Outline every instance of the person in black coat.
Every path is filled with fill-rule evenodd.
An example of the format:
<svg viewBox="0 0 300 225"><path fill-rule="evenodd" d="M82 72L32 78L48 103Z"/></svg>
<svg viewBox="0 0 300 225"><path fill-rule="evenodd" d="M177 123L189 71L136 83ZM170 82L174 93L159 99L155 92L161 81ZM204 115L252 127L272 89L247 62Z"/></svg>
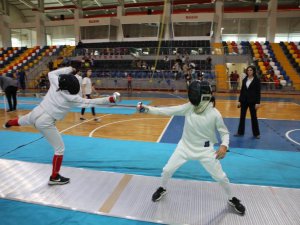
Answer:
<svg viewBox="0 0 300 225"><path fill-rule="evenodd" d="M260 86L260 81L257 76L256 73L256 68L253 66L248 66L246 70L246 74L247 76L243 79L239 97L238 108L241 108L239 125L237 134L234 135L237 136L242 136L244 135L245 127L245 120L247 112L248 107L249 108L251 116L252 131L253 135L256 139L260 139L260 134L258 121L257 116L257 110L260 106L261 91Z"/></svg>
<svg viewBox="0 0 300 225"><path fill-rule="evenodd" d="M5 93L9 107L10 108L6 111L8 112L15 111L17 106L17 96L18 84L17 80L14 79L10 77L2 76L0 74L0 89L2 89Z"/></svg>

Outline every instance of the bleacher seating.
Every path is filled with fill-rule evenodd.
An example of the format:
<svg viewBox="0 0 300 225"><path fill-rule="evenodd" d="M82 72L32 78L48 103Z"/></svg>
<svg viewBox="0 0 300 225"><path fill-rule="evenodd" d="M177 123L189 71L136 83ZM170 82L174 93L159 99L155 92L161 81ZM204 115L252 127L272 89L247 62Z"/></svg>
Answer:
<svg viewBox="0 0 300 225"><path fill-rule="evenodd" d="M243 41L239 42L231 41L233 42L227 41L228 42L223 41L222 44L222 45L224 49L224 54L227 55L238 55L248 54L249 52L250 45L249 42Z"/></svg>
<svg viewBox="0 0 300 225"><path fill-rule="evenodd" d="M255 42L250 42L251 47L252 51L252 55L254 60L254 62L257 68L258 74L263 84L272 83L276 82L275 83L275 85L278 81L283 85L284 85L291 82L290 78L286 73L284 69L281 65L274 53L271 46L268 42L262 43L261 43L257 41Z"/></svg>
<svg viewBox="0 0 300 225"><path fill-rule="evenodd" d="M25 47L20 47L22 48L17 47L11 48L13 47L10 47L6 49L2 48L0 50L0 69L4 68L5 67L9 64L17 57L24 52L27 48Z"/></svg>
<svg viewBox="0 0 300 225"><path fill-rule="evenodd" d="M3 63L3 67L0 66L0 73L4 75L12 76L13 73L17 70L22 68L26 71L33 67L45 56L50 56L57 53L61 50L62 46L45 46L41 48L40 46L36 46L32 48L21 47L23 48L7 48L6 50L2 50L3 52L5 51L8 53L3 53L4 59ZM1 60L0 63L1 65Z"/></svg>

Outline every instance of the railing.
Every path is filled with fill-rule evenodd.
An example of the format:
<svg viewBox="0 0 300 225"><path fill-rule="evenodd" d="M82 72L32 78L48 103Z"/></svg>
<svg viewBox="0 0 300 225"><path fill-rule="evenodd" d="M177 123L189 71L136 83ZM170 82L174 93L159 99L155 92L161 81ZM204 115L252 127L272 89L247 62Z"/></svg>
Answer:
<svg viewBox="0 0 300 225"><path fill-rule="evenodd" d="M135 48L129 47L123 48L125 47L105 48L76 48L73 56L82 56L87 55L91 56L120 55L132 55L136 57L143 56L169 55L183 54L187 54L192 56L195 55L245 55L250 54L251 50L246 46L240 49L237 49L233 51L226 47L217 48L213 47L176 47L170 46L168 47L160 47L162 48L154 47L147 47Z"/></svg>
<svg viewBox="0 0 300 225"><path fill-rule="evenodd" d="M299 90L298 91L294 88L292 83L281 83L273 82L269 81L271 82L260 82L261 86L261 91L266 92L270 92L287 93L285 92L297 93ZM241 87L241 82L234 82L229 80L225 81L228 83L228 90L230 90L232 92L239 92L239 91Z"/></svg>
<svg viewBox="0 0 300 225"><path fill-rule="evenodd" d="M131 73L132 79L132 86L134 90L140 90L171 91L186 91L187 87L186 80L182 72L168 71L167 70L154 72L150 71L140 70L131 70L113 71L93 70L92 81L95 85L96 89L105 90L105 89L120 90L127 90L127 75ZM226 80L227 84L227 88L222 90L218 87L221 85L217 83L217 80L215 75L215 71L201 71L202 78L201 79L209 81L212 86L213 90L219 92L239 92L242 83L238 82L234 83L229 80ZM270 92L283 93L295 93L299 92L293 86L293 84L288 84L284 85L273 82L261 82L261 91L266 93ZM30 90L37 90L45 93L47 88L39 86L38 79L29 79L27 82L27 88ZM193 79L198 79L197 75L200 71L196 71L194 75L192 75ZM41 74L46 71L41 70L40 73Z"/></svg>
<svg viewBox="0 0 300 225"><path fill-rule="evenodd" d="M119 70L121 71L102 70L97 69L93 71L91 79L94 84L95 82L95 87L99 89L123 89L127 88L127 76L129 73L132 77L133 89L140 90L157 90L182 91L186 90L186 81L184 75L182 71L160 70L159 71L139 70ZM215 72L210 70L201 70L201 75L204 80L208 80L212 85L214 89L216 85L215 76ZM29 89L39 89L39 76L35 79L30 79L26 82ZM197 79L197 76L200 71L196 71L191 75L193 79ZM45 74L48 70L40 70L39 73L40 75Z"/></svg>

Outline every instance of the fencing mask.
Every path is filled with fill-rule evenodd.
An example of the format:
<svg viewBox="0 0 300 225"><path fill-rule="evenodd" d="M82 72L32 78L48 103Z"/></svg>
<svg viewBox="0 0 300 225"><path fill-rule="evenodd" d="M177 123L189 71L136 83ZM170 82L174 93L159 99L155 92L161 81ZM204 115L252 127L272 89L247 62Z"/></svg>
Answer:
<svg viewBox="0 0 300 225"><path fill-rule="evenodd" d="M80 89L80 85L78 80L74 75L70 74L61 74L58 79L59 81L59 89L56 91L63 90L67 90L71 95L75 95L79 93Z"/></svg>
<svg viewBox="0 0 300 225"><path fill-rule="evenodd" d="M197 81L193 81L189 86L188 91L188 97L192 105L193 104L195 107L195 112L198 114L204 111L212 98L212 93L210 84L206 81L201 81L195 80Z"/></svg>

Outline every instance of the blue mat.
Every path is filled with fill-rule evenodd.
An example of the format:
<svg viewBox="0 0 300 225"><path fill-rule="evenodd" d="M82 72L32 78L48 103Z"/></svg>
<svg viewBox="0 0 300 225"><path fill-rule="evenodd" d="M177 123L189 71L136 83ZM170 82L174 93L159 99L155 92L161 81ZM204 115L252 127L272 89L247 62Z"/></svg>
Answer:
<svg viewBox="0 0 300 225"><path fill-rule="evenodd" d="M66 150L64 160L64 166L76 167L106 171L153 176L160 176L162 169L177 145L173 144L116 140L99 138L77 137L64 135ZM288 151L280 151L244 148L231 148L227 158L221 161L224 169L233 183L240 183L300 188L300 168L299 164L300 158L300 153ZM6 158L32 162L47 163L51 164L53 151L51 147L44 138L3 156ZM8 131L1 131L0 136L6 141L1 141L0 146L0 155L39 138L42 135L30 133L23 133ZM191 179L212 181L210 175L201 167L197 161L190 161L177 171L174 177L185 179Z"/></svg>
<svg viewBox="0 0 300 225"><path fill-rule="evenodd" d="M251 120L246 118L246 124L245 135L242 137L235 137L232 135L236 133L238 127L239 119L235 118L225 118L224 121L228 128L231 134L230 137L230 148L246 148L268 150L293 151L300 152L300 146L289 140L285 137L286 132L296 129L300 129L300 121L274 120L259 120L260 129L261 135L261 139L254 139L252 135L251 124ZM184 117L180 116L175 116L172 120L161 139L161 143L178 143L182 135L182 131L184 122ZM290 138L299 143L300 143L300 130L296 130L290 134Z"/></svg>
<svg viewBox="0 0 300 225"><path fill-rule="evenodd" d="M75 211L67 210L59 208L55 208L44 206L27 203L12 201L4 199L0 199L0 211L1 225L34 225L32 224L41 225L51 225L55 224L60 225L119 225L154 225L155 223L146 222L130 220L121 218L113 217L109 217L91 214Z"/></svg>
<svg viewBox="0 0 300 225"><path fill-rule="evenodd" d="M173 152L176 144L116 140L97 138L79 137L63 135L63 138L65 142L66 148L63 166L69 166L97 170L159 177L163 167L166 163ZM222 166L232 183L238 183L287 187L300 188L300 168L299 164L300 158L300 153L288 151L279 151L243 148L231 148L226 158L222 160ZM2 199L0 199L0 212L1 224L10 225L27 224L25 225L38 224L44 225L59 224L76 224L95 225L99 224L106 225L114 224L119 225L151 225L151 223L97 215L19 202ZM43 163L50 164L52 160L53 150L44 138L9 153L1 158ZM0 156L24 144L29 143L42 136L37 133L24 133L9 131L0 131ZM197 161L190 161L183 166L174 174L174 178L201 180L212 181L211 177L202 167ZM40 182L47 182L48 177L45 177L45 181Z"/></svg>
<svg viewBox="0 0 300 225"><path fill-rule="evenodd" d="M122 108L116 107L112 107L108 105L108 106L95 107L96 113L105 114L132 114L136 113L136 109L134 107L132 108L128 108L124 107ZM17 99L19 100L19 102L17 108L20 110L31 110L36 106L38 105L41 100L42 99L36 98L21 97ZM139 101L142 101L140 100L122 100L124 101L120 102L121 105L136 106ZM75 107L71 109L71 112L81 112L81 108ZM0 108L4 109L4 104L0 102ZM149 101L143 101L144 104L151 104L151 102ZM90 108L87 108L85 112L89 112Z"/></svg>

